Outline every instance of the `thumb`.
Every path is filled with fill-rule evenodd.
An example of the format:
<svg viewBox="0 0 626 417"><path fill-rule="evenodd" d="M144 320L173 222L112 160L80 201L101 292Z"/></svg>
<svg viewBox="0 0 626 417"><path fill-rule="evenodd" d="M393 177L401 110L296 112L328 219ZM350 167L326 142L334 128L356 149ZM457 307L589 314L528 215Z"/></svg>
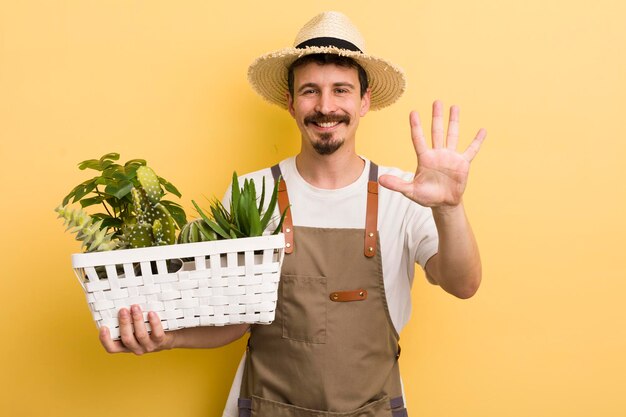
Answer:
<svg viewBox="0 0 626 417"><path fill-rule="evenodd" d="M411 194L413 189L413 181L405 181L398 177L391 175L383 175L379 177L379 184L386 188L403 194L406 196Z"/></svg>

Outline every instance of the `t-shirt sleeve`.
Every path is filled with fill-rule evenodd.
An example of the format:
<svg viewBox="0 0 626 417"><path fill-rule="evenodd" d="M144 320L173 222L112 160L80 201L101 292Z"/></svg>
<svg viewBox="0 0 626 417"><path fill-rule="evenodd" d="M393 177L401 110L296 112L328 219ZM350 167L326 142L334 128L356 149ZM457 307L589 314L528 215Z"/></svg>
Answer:
<svg viewBox="0 0 626 417"><path fill-rule="evenodd" d="M430 208L420 206L413 202L411 209L411 213L407 219L406 243L410 256L424 269L427 262L432 256L438 252L438 235L432 212Z"/></svg>
<svg viewBox="0 0 626 417"><path fill-rule="evenodd" d="M381 233L385 233L384 242L388 248L386 268L389 273L394 274L394 268L402 268L397 273L408 276L408 282L412 282L415 270L415 263L417 263L424 269L429 259L438 252L438 234L431 209L418 204L399 193L381 187L379 194L379 202L382 212L378 215L381 222ZM400 178L405 181L413 180L413 174L393 167L379 167L382 175L388 174ZM393 266L394 262L398 263L397 267ZM400 250L402 255L397 255Z"/></svg>

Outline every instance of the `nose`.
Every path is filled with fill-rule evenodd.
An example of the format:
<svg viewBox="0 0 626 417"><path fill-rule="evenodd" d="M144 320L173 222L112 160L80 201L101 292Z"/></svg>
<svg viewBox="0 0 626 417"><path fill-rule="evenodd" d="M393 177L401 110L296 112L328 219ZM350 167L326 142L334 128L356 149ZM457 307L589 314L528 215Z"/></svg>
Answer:
<svg viewBox="0 0 626 417"><path fill-rule="evenodd" d="M317 101L315 110L320 113L325 114L330 114L335 112L337 108L332 94L325 92L321 92L318 96L318 101Z"/></svg>

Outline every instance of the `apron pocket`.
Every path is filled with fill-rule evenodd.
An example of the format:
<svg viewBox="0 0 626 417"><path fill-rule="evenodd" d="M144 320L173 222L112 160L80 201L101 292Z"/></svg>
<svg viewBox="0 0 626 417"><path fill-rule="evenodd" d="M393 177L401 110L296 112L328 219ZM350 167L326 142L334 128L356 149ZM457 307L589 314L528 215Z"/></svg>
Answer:
<svg viewBox="0 0 626 417"><path fill-rule="evenodd" d="M392 417L392 414L388 397L384 397L378 400L373 401L358 409L346 412L333 412L309 409L252 396L252 404L251 417Z"/></svg>
<svg viewBox="0 0 626 417"><path fill-rule="evenodd" d="M282 315L283 338L304 342L322 344L326 343L327 301L327 278L318 276L285 275L281 276L281 293Z"/></svg>

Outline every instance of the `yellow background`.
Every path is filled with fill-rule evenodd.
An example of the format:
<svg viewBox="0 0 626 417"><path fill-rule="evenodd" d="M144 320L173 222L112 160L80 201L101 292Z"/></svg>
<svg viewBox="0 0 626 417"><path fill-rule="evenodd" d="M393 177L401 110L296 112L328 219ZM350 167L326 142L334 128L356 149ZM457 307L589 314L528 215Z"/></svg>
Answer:
<svg viewBox="0 0 626 417"><path fill-rule="evenodd" d="M77 170L77 162L115 151L124 159L142 158L183 192L183 204L192 215L190 200L222 194L234 169L241 173L262 168L298 151L298 132L287 113L262 101L246 84L247 65L258 55L290 44L299 28L318 11L337 9L347 13L365 35L370 52L402 65L410 78L407 92L395 106L366 116L358 133L358 150L381 164L414 170L414 156L409 136L408 112L416 108L428 126L432 100L461 105L462 146L466 146L479 127L488 128L488 139L473 165L465 203L483 253L484 282L476 297L463 302L426 283L420 271L415 279L413 317L402 335L402 369L411 415L427 417L626 416L625 247L626 188L624 184L626 72L626 7L623 1L473 0L265 2L155 1L3 1L0 5L0 203L2 274L0 281L0 416L220 416L244 342L211 351L173 351L139 357L104 353L81 290L70 269L70 255L79 248L51 211L68 191L91 174Z"/></svg>

